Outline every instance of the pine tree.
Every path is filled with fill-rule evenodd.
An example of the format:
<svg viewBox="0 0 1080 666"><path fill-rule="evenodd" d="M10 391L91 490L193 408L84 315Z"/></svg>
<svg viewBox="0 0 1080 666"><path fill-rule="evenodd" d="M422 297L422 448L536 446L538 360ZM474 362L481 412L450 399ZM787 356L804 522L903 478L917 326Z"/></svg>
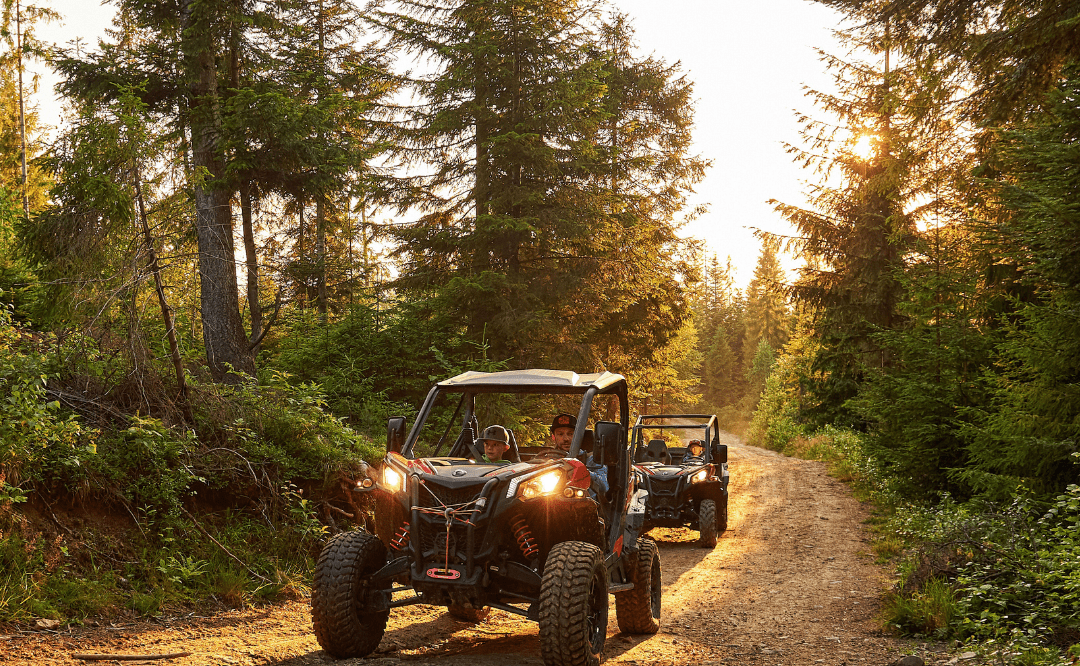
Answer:
<svg viewBox="0 0 1080 666"><path fill-rule="evenodd" d="M693 280L693 266L680 257L688 250L676 237L673 216L702 165L686 154L691 117L686 103L660 121L676 101L687 101L690 87L660 63L628 60L626 32L611 35L613 50L593 38L594 5L572 1L495 2L400 2L401 12L379 12L375 21L391 35L391 44L433 61L435 72L413 82L421 98L402 137L412 156L424 155L436 167L404 203L427 211L416 224L396 232L403 269L396 286L413 294L431 295L445 311L458 313L470 340L490 339L495 358L516 358L515 363L613 367L658 353L679 329L688 312L681 285ZM661 157L655 142L668 140L673 150ZM641 135L621 130L640 126ZM636 177L648 172L652 181Z"/></svg>
<svg viewBox="0 0 1080 666"><path fill-rule="evenodd" d="M810 210L780 204L776 208L794 224L802 236L793 243L800 254L810 260L792 290L794 297L816 312L815 329L820 342L809 388L816 402L804 416L817 423L861 423L846 401L856 397L868 373L890 368L896 361L875 339L875 335L904 325L898 306L904 297L902 275L915 236L917 216L909 209L930 183L925 166L938 136L927 140L931 126L922 110L927 98L920 92L934 69L922 70L912 58L902 68L890 67L889 57L894 47L887 36L848 34L846 40L884 54L885 71L860 63L849 63L824 55L835 75L840 94L816 93L816 102L841 120L839 125L806 119L804 134L811 148L791 151L823 173L839 169L845 183L840 187L818 187ZM873 151L861 156L852 150L859 136L872 137Z"/></svg>
<svg viewBox="0 0 1080 666"><path fill-rule="evenodd" d="M770 238L764 238L753 278L748 287L746 315L747 330L746 337L748 345L743 349L757 349L760 340L765 340L771 349L776 350L782 349L790 334L791 318L788 308L785 290L785 277L777 255L779 242ZM750 367L753 357L744 358L745 367Z"/></svg>
<svg viewBox="0 0 1080 666"><path fill-rule="evenodd" d="M36 37L36 25L57 19L55 11L31 5L22 5L17 8L14 0L4 0L3 11L0 17L0 131L0 187L17 194L21 200L25 194L29 210L33 212L41 209L46 202L49 180L35 160L43 151L44 141L33 99L38 91L39 81L37 75L30 77L25 71L28 59L44 59L46 48ZM23 167L25 163L27 178L25 192L23 182ZM23 148L24 138L26 146L25 155Z"/></svg>
<svg viewBox="0 0 1080 666"><path fill-rule="evenodd" d="M705 341L707 346L703 361L702 372L703 397L708 405L723 407L736 402L743 391L737 390L738 385L736 379L740 365L729 343L727 330L722 326L717 326L711 339Z"/></svg>
<svg viewBox="0 0 1080 666"><path fill-rule="evenodd" d="M746 339L746 302L739 290L735 288L730 259L722 269L715 254L709 262L702 285L698 292L695 314L703 356L700 368L702 391L706 404L720 408L737 404L745 393L747 384L741 359Z"/></svg>
<svg viewBox="0 0 1080 666"><path fill-rule="evenodd" d="M35 25L55 18L55 12L33 6L18 6L10 0L5 0L0 18L0 140L0 224L0 307L11 305L17 318L27 320L33 315L36 277L19 255L14 232L18 219L29 213L34 215L46 205L49 180L37 160L45 147L33 98L38 89L38 77L25 77L26 59L43 57L45 47L35 37ZM26 179L24 184L23 171L26 166ZM17 48L23 49L21 59Z"/></svg>
<svg viewBox="0 0 1080 666"><path fill-rule="evenodd" d="M221 68L225 51L224 38L231 20L250 11L250 2L183 0L165 4L140 0L120 1L112 36L117 41L101 43L99 50L89 53L60 52L53 61L64 77L60 89L80 104L109 103L118 99L122 90L138 90L148 113L167 117L190 171L185 175L194 206L191 225L198 247L199 307L207 364L216 379L235 382L229 369L254 375L254 360L240 313L233 238L232 192L226 177L222 137L222 91L227 87Z"/></svg>
<svg viewBox="0 0 1080 666"><path fill-rule="evenodd" d="M840 10L860 24L879 33L889 31L896 42L965 72L971 78L964 95L954 101L963 116L984 127L1039 113L1047 92L1056 88L1066 67L1080 60L1080 28L1076 20L1078 9L1076 1L1040 0L873 0L816 0Z"/></svg>
<svg viewBox="0 0 1080 666"><path fill-rule="evenodd" d="M1040 493L1055 493L1080 480L1080 445L1080 397L1076 380L1080 373L1080 324L1076 314L1080 305L1080 216L1076 208L1076 189L1080 183L1075 167L1080 157L1080 77L1074 75L1050 96L1047 112L1028 121L1022 128L1004 134L997 191L1006 213L987 221L979 231L1003 259L1019 268L1020 281L1032 294L1018 302L1018 311L1010 317L991 384L992 399L968 448L973 462L964 478L978 490L1008 494L1019 482Z"/></svg>
<svg viewBox="0 0 1080 666"><path fill-rule="evenodd" d="M238 94L230 120L243 155L243 164L262 194L276 192L291 198L299 225L291 235L296 239L288 272L296 277L302 302L313 301L324 323L329 310L339 307L339 292L346 291L347 249L352 240L349 218L356 190L364 191L367 204L378 190L378 173L371 165L385 146L376 131L384 113L384 99L396 89L387 72L384 51L372 44L361 43L362 16L354 3L343 0L323 0L313 3L284 0L276 4L272 28L266 30L274 71L254 79ZM247 108L259 107L259 116L269 121L253 128ZM314 229L302 226L310 219Z"/></svg>

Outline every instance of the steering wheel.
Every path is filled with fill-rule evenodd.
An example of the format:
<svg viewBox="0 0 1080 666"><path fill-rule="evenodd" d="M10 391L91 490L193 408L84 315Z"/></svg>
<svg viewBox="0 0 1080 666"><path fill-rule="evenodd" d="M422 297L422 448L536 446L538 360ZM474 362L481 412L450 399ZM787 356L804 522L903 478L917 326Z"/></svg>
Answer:
<svg viewBox="0 0 1080 666"><path fill-rule="evenodd" d="M554 447L544 447L534 455L532 459L535 460L539 459L541 460L565 458L566 453L559 449Z"/></svg>

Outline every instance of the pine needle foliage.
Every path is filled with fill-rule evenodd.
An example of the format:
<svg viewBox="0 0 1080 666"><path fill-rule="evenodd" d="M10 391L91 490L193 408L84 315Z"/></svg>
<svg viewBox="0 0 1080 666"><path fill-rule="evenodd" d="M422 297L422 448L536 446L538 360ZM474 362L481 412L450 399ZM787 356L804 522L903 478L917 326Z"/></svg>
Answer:
<svg viewBox="0 0 1080 666"><path fill-rule="evenodd" d="M427 68L410 79L418 101L409 108L399 136L401 163L426 171L401 204L421 212L416 223L393 231L403 269L395 287L436 300L440 309L457 314L468 337L477 342L486 332L495 358L513 358L515 364L621 368L626 359L657 353L676 334L689 311L681 286L696 277L674 218L691 186L701 177L705 162L688 154L692 122L691 87L672 65L632 56L630 32L623 18L602 26L595 3L574 0L511 2L477 0L467 2L401 3L373 12L372 22L387 33L390 45L408 53Z"/></svg>
<svg viewBox="0 0 1080 666"><path fill-rule="evenodd" d="M1034 295L1016 303L1017 312L1008 319L998 367L990 376L994 398L984 413L982 425L971 445L972 467L964 476L977 488L1002 493L1021 483L1041 494L1062 491L1068 484L1080 482L1080 470L1072 454L1080 449L1080 391L1076 390L1080 367L1080 210L1075 193L1080 185L1075 166L1080 159L1080 105L1080 79L1072 77L1050 97L1050 112L1020 129L1003 133L1000 165L1005 175L996 188L1005 212L980 228L1003 259L1020 269L1021 281Z"/></svg>

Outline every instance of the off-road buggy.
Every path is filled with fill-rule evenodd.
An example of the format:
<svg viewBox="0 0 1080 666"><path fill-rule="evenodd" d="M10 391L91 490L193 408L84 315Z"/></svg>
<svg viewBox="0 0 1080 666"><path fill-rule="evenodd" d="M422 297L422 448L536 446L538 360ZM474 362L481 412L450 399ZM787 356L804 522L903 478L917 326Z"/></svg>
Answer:
<svg viewBox="0 0 1080 666"><path fill-rule="evenodd" d="M538 621L541 650L545 665L598 664L606 638L609 593L615 594L618 627L627 633L655 633L659 626L661 595L660 561L654 541L639 537L644 512L643 491L637 490L628 445L629 416L626 380L608 372L580 375L567 371L527 370L490 373L468 372L436 384L429 393L406 437L404 417L389 419L387 453L381 468L357 487L374 495L376 535L359 529L334 536L324 547L315 571L311 603L315 635L324 650L335 657L367 656L379 645L391 609L416 603L447 606L452 615L477 621L493 607ZM511 431L507 463L485 463L477 440L479 403L515 400L517 405L558 403L578 414L569 453L541 446L519 446ZM429 423L440 408L448 412L455 401L456 409L441 437ZM610 491L599 493L590 473L605 467ZM453 430L458 434L446 456L437 455ZM431 446L435 456L415 457L414 451ZM552 416L538 414L535 423Z"/></svg>
<svg viewBox="0 0 1080 666"><path fill-rule="evenodd" d="M632 445L635 467L644 475L644 487L648 491L645 515L644 532L656 527L689 527L699 530L699 543L706 548L715 546L718 534L727 529L729 475L727 457L727 446L719 443L719 428L715 415L673 414L639 416L633 429ZM692 459L687 445L696 440L703 444L702 456Z"/></svg>

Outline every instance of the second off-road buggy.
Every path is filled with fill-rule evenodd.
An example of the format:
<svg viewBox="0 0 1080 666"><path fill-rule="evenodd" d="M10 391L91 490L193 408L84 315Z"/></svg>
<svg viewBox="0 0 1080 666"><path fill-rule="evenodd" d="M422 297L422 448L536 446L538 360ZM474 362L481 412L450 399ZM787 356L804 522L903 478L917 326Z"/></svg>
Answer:
<svg viewBox="0 0 1080 666"><path fill-rule="evenodd" d="M633 429L632 446L635 465L643 474L647 496L644 531L657 527L690 527L698 530L700 545L711 548L716 545L717 535L727 530L729 472L726 445L719 444L719 429L716 416L695 414L639 415ZM701 457L691 458L688 445L694 441L700 441L703 449Z"/></svg>
<svg viewBox="0 0 1080 666"><path fill-rule="evenodd" d="M407 436L404 418L390 418L386 456L381 468L357 487L374 495L376 535L360 530L337 534L323 549L315 571L311 602L315 635L324 650L337 658L369 655L380 643L391 609L417 603L446 606L454 616L479 620L493 607L538 621L541 652L546 665L598 664L606 638L609 592L615 595L618 627L628 633L655 633L659 626L661 595L660 560L655 542L639 536L644 514L643 491L637 490L628 445L629 416L626 380L608 372L579 375L568 371L528 370L489 373L469 372L438 383L429 393ZM484 462L477 419L493 412L479 403L522 406L557 405L578 415L569 453L542 446L519 446L511 428L507 462ZM433 426L439 409L448 409L458 407L441 437ZM452 429L458 433L446 456L437 456ZM602 467L606 471L608 491L592 480ZM435 456L415 457L417 449L431 446ZM551 417L550 413L535 417L534 424Z"/></svg>

